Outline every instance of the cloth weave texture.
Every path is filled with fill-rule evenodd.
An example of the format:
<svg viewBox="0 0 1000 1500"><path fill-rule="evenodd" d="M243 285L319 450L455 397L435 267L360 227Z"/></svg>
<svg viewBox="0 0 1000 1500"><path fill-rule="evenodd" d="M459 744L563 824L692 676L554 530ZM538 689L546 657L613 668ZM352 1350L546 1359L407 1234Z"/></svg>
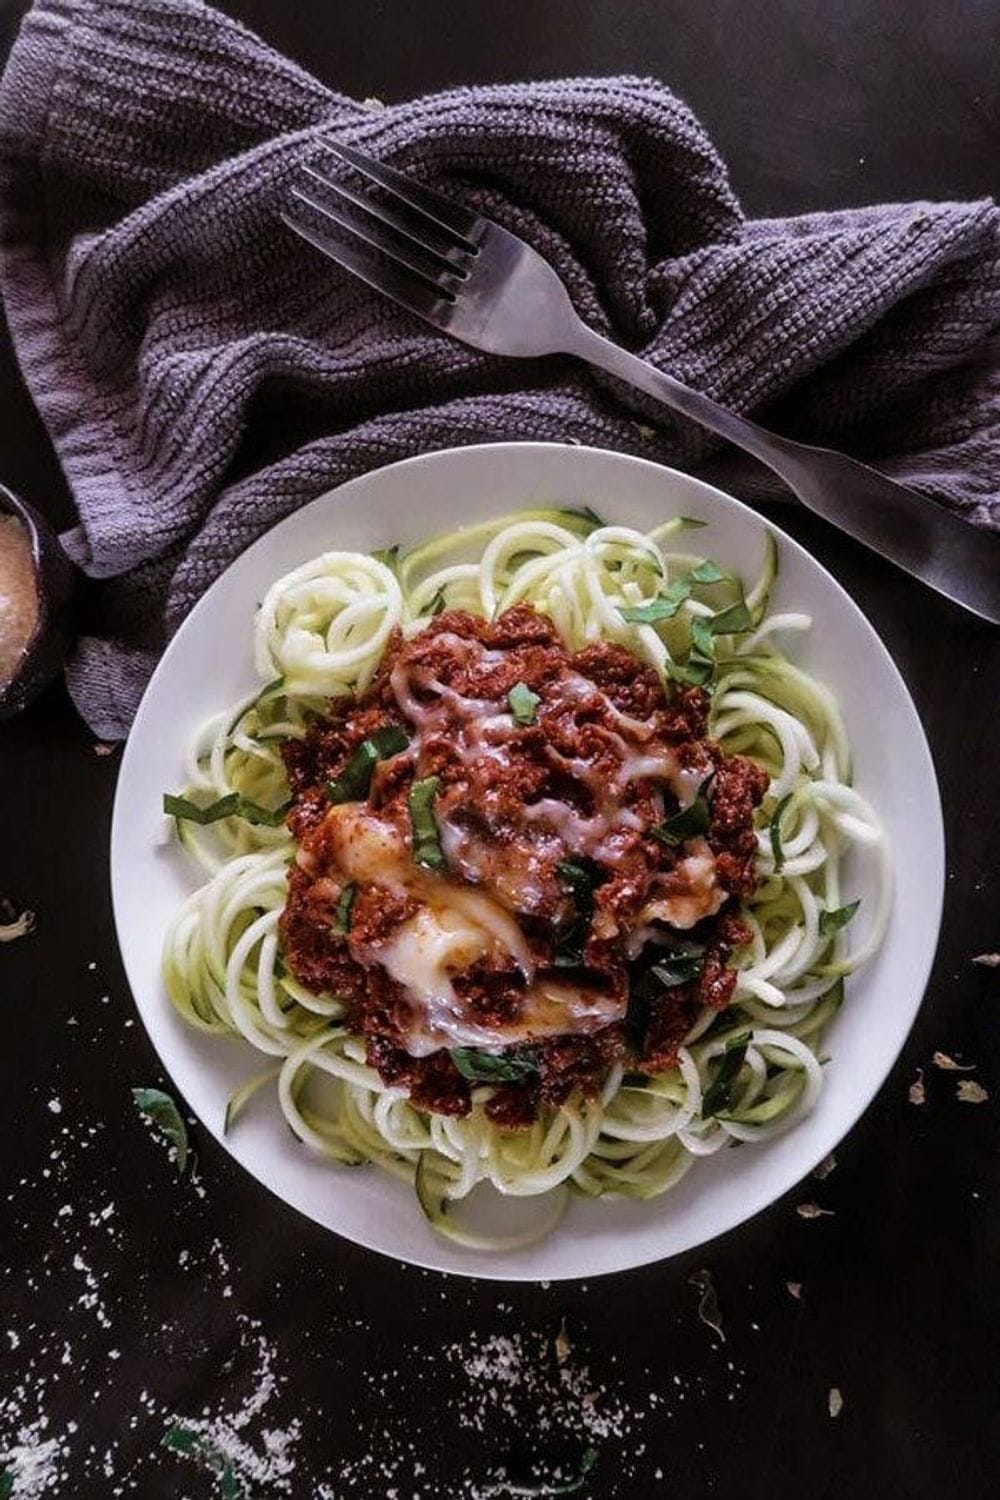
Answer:
<svg viewBox="0 0 1000 1500"><path fill-rule="evenodd" d="M843 448L984 525L1000 530L1000 211L990 202L892 205L765 220L744 217L720 157L692 112L662 83L628 77L465 88L385 108L336 95L234 22L193 0L39 0L26 19L0 86L0 248L5 306L20 365L64 467L80 517L66 548L100 584L97 631L80 641L67 669L73 697L96 732L108 738L125 734L162 645L204 590L242 549L283 516L354 474L420 451L489 440L544 439L591 444L654 457L721 483L754 502L778 497L781 487L760 468L642 397L568 360L518 361L482 356L417 321L289 235L276 217L300 164L321 159L331 135L396 164L524 237L557 266L583 319L679 378L790 436Z"/></svg>

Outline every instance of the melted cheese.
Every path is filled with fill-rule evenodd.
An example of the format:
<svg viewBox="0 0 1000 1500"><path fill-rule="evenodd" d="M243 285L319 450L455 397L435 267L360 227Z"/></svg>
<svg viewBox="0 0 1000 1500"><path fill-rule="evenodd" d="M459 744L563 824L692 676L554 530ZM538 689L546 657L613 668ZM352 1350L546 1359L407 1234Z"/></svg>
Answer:
<svg viewBox="0 0 1000 1500"><path fill-rule="evenodd" d="M324 821L324 846L342 879L374 886L421 901L420 910L396 926L386 940L355 955L361 962L377 961L402 989L411 1011L404 1044L411 1055L422 1056L446 1046L503 1046L568 1032L584 1033L600 1030L623 1016L624 1002L587 987L534 979L534 968L527 942L511 915L486 894L417 867L397 830L357 803L331 807ZM477 960L501 954L513 957L527 982L518 1019L502 1025L485 1025L474 1013L467 1000L456 993L451 976L466 970Z"/></svg>
<svg viewBox="0 0 1000 1500"><path fill-rule="evenodd" d="M652 883L653 898L639 912L639 923L644 925L657 920L679 929L689 929L705 918L718 912L726 898L726 893L717 881L715 858L703 837L688 842L688 852L671 871L656 877Z"/></svg>

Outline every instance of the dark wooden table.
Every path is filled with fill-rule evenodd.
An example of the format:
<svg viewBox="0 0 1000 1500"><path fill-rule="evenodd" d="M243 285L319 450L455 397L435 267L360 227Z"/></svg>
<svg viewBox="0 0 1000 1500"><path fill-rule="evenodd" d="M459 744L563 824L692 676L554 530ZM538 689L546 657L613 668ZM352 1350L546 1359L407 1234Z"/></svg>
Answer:
<svg viewBox="0 0 1000 1500"><path fill-rule="evenodd" d="M248 1495L403 1500L483 1494L491 1470L513 1454L573 1462L593 1439L598 1461L582 1492L595 1497L916 1497L986 1500L999 1492L997 1135L1000 973L971 966L972 955L1000 945L999 638L800 514L784 521L857 598L901 666L925 722L940 775L948 833L948 895L939 957L917 1027L881 1095L838 1152L836 1171L694 1255L588 1285L523 1288L451 1280L394 1265L324 1233L272 1200L196 1128L197 1183L181 1183L133 1111L129 1087L163 1080L133 1011L112 934L106 847L118 756L100 756L59 688L0 735L3 852L0 891L38 912L36 935L0 949L0 1131L4 1163L0 1304L0 1451L20 1443L56 1481L47 1493L87 1500L137 1493L144 1500L236 1494L205 1441L188 1464L158 1445L169 1416L226 1422L266 1461ZM624 70L661 75L696 108L731 163L734 182L749 212L777 213L898 198L984 195L1000 188L1000 7L991 0L549 0L504 0L490 7L453 0L231 0L230 9L340 90L390 100L453 82ZM72 512L57 467L5 345L0 372L0 477L64 523ZM691 1273L707 1265L716 1279L727 1339L721 1346L699 1320ZM932 1066L935 1048L970 1062L995 1100L975 1107L956 1100L956 1074ZM563 1320L573 1349L561 1368L552 1344ZM806 1221L795 1208L817 1199L835 1215ZM0 7L5 46L23 5ZM918 1068L925 1070L926 1104L907 1097ZM832 1386L843 1394L840 1416L827 1410Z"/></svg>

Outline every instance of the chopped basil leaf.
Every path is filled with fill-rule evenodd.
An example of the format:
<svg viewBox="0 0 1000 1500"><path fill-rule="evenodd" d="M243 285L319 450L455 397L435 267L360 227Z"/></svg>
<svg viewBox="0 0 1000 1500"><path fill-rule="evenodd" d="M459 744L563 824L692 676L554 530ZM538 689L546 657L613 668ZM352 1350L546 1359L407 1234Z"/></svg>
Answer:
<svg viewBox="0 0 1000 1500"><path fill-rule="evenodd" d="M220 1494L221 1500L242 1500L243 1492L237 1480L232 1464L227 1460L222 1470L220 1477Z"/></svg>
<svg viewBox="0 0 1000 1500"><path fill-rule="evenodd" d="M690 571L690 577L694 580L701 583L715 583L723 580L728 576L712 559L707 559Z"/></svg>
<svg viewBox="0 0 1000 1500"><path fill-rule="evenodd" d="M518 682L512 687L507 696L511 713L516 723L525 726L533 725L536 720L536 709L541 700L539 695L534 692L523 682Z"/></svg>
<svg viewBox="0 0 1000 1500"><path fill-rule="evenodd" d="M281 954L276 951L273 966L273 974L275 979L280 980L286 976L287 970L284 960Z"/></svg>
<svg viewBox="0 0 1000 1500"><path fill-rule="evenodd" d="M399 544L395 544L387 548L374 550L371 554L372 559L383 564L385 566L394 570L400 549Z"/></svg>
<svg viewBox="0 0 1000 1500"><path fill-rule="evenodd" d="M379 759L376 747L370 739L365 739L357 746L338 777L326 783L327 796L331 803L338 805L348 802L360 800L367 795L375 765Z"/></svg>
<svg viewBox="0 0 1000 1500"><path fill-rule="evenodd" d="M408 796L408 804L412 833L412 852L415 863L431 870L443 871L447 868L433 809L434 800L440 785L440 777L432 776L412 783Z"/></svg>
<svg viewBox="0 0 1000 1500"><path fill-rule="evenodd" d="M715 643L710 622L701 616L697 616L693 621L691 627L691 635L694 649L697 655L710 663L714 661L715 651Z"/></svg>
<svg viewBox="0 0 1000 1500"><path fill-rule="evenodd" d="M665 988L673 988L697 978L702 968L702 956L697 953L669 953L652 966L651 972Z"/></svg>
<svg viewBox="0 0 1000 1500"><path fill-rule="evenodd" d="M702 1096L701 1119L711 1118L731 1107L734 1088L746 1054L748 1043L746 1039L730 1044L722 1055L717 1072Z"/></svg>
<svg viewBox="0 0 1000 1500"><path fill-rule="evenodd" d="M589 934L594 905L593 890L599 879L599 871L588 861L563 860L556 865L556 873L562 884L572 891L575 913L569 921L562 926L554 945L552 963L557 968L580 968L583 964L583 953Z"/></svg>
<svg viewBox="0 0 1000 1500"><path fill-rule="evenodd" d="M14 1475L7 1469L0 1471L0 1500L9 1500L13 1493Z"/></svg>
<svg viewBox="0 0 1000 1500"><path fill-rule="evenodd" d="M644 604L620 609L621 618L630 623L653 624L665 619L672 618L691 593L691 584L685 577L676 580L661 591L655 599Z"/></svg>
<svg viewBox="0 0 1000 1500"><path fill-rule="evenodd" d="M591 870L582 864L572 860L563 860L556 865L556 872L561 882L570 887L576 892L585 893L590 893L594 885L594 876Z"/></svg>
<svg viewBox="0 0 1000 1500"><path fill-rule="evenodd" d="M713 635L743 633L749 631L754 624L746 600L740 599L725 609L712 616L709 623Z"/></svg>
<svg viewBox="0 0 1000 1500"><path fill-rule="evenodd" d="M842 907L830 910L822 910L819 915L818 928L820 936L832 935L847 925L852 919L860 904L860 898Z"/></svg>
<svg viewBox="0 0 1000 1500"><path fill-rule="evenodd" d="M492 1053L482 1049L461 1047L451 1050L450 1055L456 1067L463 1077L474 1082L520 1082L536 1077L538 1072L537 1059L529 1053L522 1052Z"/></svg>
<svg viewBox="0 0 1000 1500"><path fill-rule="evenodd" d="M165 814L204 826L228 817L237 816L254 825L276 827L283 822L292 804L291 799L275 809L268 809L237 793L230 793L206 805L199 805L186 798L167 793L163 798L163 810Z"/></svg>
<svg viewBox="0 0 1000 1500"><path fill-rule="evenodd" d="M435 617L444 611L446 604L445 594L443 589L438 589L431 601L426 612L430 616Z"/></svg>
<svg viewBox="0 0 1000 1500"><path fill-rule="evenodd" d="M346 935L350 929L351 914L356 894L356 887L354 882L347 882L342 889L331 925L331 932L337 935Z"/></svg>
<svg viewBox="0 0 1000 1500"><path fill-rule="evenodd" d="M779 801L770 819L769 830L775 873L780 873L784 864L784 855L782 847L780 829L780 821L784 811L791 800L793 794L789 793Z"/></svg>
<svg viewBox="0 0 1000 1500"><path fill-rule="evenodd" d="M409 736L401 726L395 725L389 725L375 731L368 737L374 745L381 759L387 759L405 750L409 744Z"/></svg>
<svg viewBox="0 0 1000 1500"><path fill-rule="evenodd" d="M653 831L655 836L662 842L670 846L679 845L689 838L706 832L710 823L710 810L707 798L707 790L715 772L709 774L701 784L693 801L689 806L661 822Z"/></svg>
<svg viewBox="0 0 1000 1500"><path fill-rule="evenodd" d="M708 523L699 519L686 516L681 516L676 519L681 523L679 529L701 529L706 527Z"/></svg>
<svg viewBox="0 0 1000 1500"><path fill-rule="evenodd" d="M191 1429L175 1424L166 1432L161 1440L161 1446L173 1451L187 1456L201 1452L204 1446L204 1440L201 1434Z"/></svg>
<svg viewBox="0 0 1000 1500"><path fill-rule="evenodd" d="M390 758L406 749L409 743L408 734L399 726L391 725L375 731L358 745L338 777L325 783L328 799L336 805L361 800L367 796L375 766L379 760Z"/></svg>
<svg viewBox="0 0 1000 1500"><path fill-rule="evenodd" d="M189 1152L187 1129L174 1099L164 1091L154 1088L137 1088L132 1089L133 1099L140 1113L150 1120L166 1137L173 1147L178 1173L183 1174L187 1163Z"/></svg>
<svg viewBox="0 0 1000 1500"><path fill-rule="evenodd" d="M696 655L685 664L670 662L666 663L666 669L671 679L693 686L703 686L713 674L713 662L705 661Z"/></svg>

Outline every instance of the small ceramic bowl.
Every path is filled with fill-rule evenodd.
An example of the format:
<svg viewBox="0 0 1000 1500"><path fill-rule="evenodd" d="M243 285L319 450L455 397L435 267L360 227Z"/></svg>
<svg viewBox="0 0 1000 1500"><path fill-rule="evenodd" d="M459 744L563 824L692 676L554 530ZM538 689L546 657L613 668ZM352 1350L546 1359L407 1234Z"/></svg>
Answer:
<svg viewBox="0 0 1000 1500"><path fill-rule="evenodd" d="M13 677L0 688L0 719L10 718L21 710L44 689L57 673L65 657L69 638L69 606L73 591L73 568L60 546L55 532L42 515L4 486L0 484L0 515L16 516L27 528L38 598L38 613L36 625Z"/></svg>

